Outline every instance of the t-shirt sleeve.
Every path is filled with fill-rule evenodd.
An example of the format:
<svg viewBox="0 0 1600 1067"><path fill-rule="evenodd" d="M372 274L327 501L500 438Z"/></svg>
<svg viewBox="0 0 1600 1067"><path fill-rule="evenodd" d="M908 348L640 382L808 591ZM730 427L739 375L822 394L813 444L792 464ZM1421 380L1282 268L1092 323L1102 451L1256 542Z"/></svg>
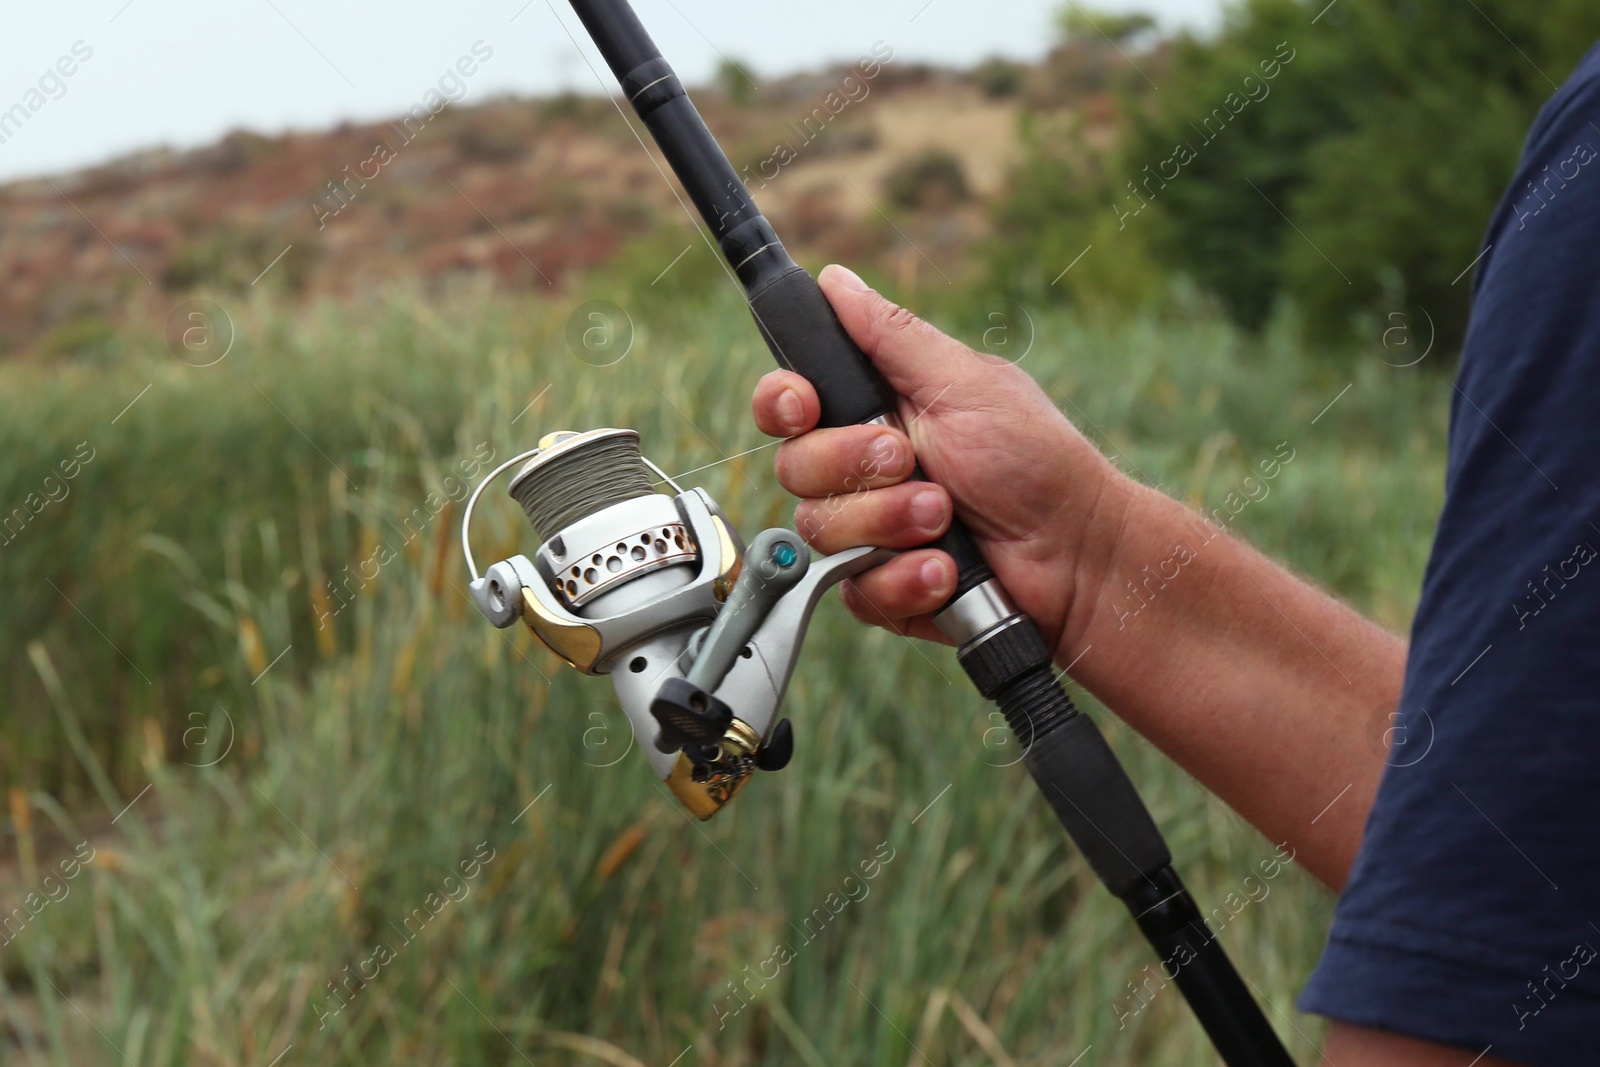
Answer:
<svg viewBox="0 0 1600 1067"><path fill-rule="evenodd" d="M1301 1002L1306 1011L1542 1067L1590 1067L1600 1061L1600 610L1600 53L1598 49L1541 112L1512 185L1492 221L1478 269L1470 326L1452 402L1446 497L1414 625L1394 748L1324 955Z"/></svg>

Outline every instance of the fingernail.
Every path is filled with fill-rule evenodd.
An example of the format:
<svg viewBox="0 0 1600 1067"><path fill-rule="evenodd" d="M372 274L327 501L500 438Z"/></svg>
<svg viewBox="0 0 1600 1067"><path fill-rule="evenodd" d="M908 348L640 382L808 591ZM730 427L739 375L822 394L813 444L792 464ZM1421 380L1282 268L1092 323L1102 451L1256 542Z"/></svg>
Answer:
<svg viewBox="0 0 1600 1067"><path fill-rule="evenodd" d="M857 274L848 268L834 263L827 269L834 273L843 287L850 291L859 293L870 292L870 287Z"/></svg>
<svg viewBox="0 0 1600 1067"><path fill-rule="evenodd" d="M911 517L919 528L932 531L941 528L945 518L945 496L940 492L929 490L918 494L911 503Z"/></svg>
<svg viewBox="0 0 1600 1067"><path fill-rule="evenodd" d="M800 396L792 389L784 389L777 398L776 405L777 414L784 428L796 432L802 430L804 419L804 408Z"/></svg>
<svg viewBox="0 0 1600 1067"><path fill-rule="evenodd" d="M893 435L885 434L876 438L869 447L870 456L876 467L876 474L893 475L900 473L902 466L899 443Z"/></svg>
<svg viewBox="0 0 1600 1067"><path fill-rule="evenodd" d="M927 560L920 569L920 576L926 588L932 592L939 592L943 590L947 582L947 569L944 563L938 560Z"/></svg>

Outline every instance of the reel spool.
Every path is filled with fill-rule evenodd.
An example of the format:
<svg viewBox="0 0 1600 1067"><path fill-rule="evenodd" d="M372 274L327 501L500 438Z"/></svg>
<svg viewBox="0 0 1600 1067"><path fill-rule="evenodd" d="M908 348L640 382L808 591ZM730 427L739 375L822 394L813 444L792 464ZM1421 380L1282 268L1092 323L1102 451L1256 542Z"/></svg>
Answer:
<svg viewBox="0 0 1600 1067"><path fill-rule="evenodd" d="M777 715L812 613L826 588L888 559L885 550L857 549L812 563L809 551L793 530L765 530L746 549L736 530L704 489L685 490L642 454L638 432L627 428L554 433L491 472L469 498L463 521L463 547L476 603L493 625L504 629L521 620L549 650L583 673L609 676L652 768L694 815L709 819L743 789L756 770L780 770L793 752L793 729ZM539 538L535 553L499 561L480 577L470 547L470 524L478 499L491 482L520 463L509 489ZM658 483L672 487L675 497L655 491Z"/></svg>
<svg viewBox="0 0 1600 1067"><path fill-rule="evenodd" d="M510 492L543 540L537 558L541 571L550 573L555 594L569 609L578 610L592 605L603 615L605 594L655 572L682 567L685 571L650 584L653 591L688 582L687 569L699 562L699 550L671 499L656 493L639 445L639 435L634 430L601 430L584 433L550 434L510 484Z"/></svg>

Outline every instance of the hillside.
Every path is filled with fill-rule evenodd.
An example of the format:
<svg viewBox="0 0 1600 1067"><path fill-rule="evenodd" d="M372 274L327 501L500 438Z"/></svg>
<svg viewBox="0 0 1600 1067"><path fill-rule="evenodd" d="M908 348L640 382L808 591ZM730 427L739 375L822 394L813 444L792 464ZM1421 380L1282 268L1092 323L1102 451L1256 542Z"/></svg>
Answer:
<svg viewBox="0 0 1600 1067"><path fill-rule="evenodd" d="M574 276L612 261L633 239L676 226L689 248L687 223L670 190L608 100L570 97L534 100L500 99L375 123L269 137L241 130L196 151L153 150L74 174L0 186L0 353L92 357L125 321L156 328L181 295L267 288L292 297L342 297L400 275L438 282L460 275L490 275L510 289L560 288ZM772 82L738 103L713 88L695 94L708 121L792 246L803 256L850 259L912 279L925 275L941 284L960 271L961 253L988 231L986 204L1000 193L1017 148L1021 96L969 74L889 63L869 78L861 65Z"/></svg>

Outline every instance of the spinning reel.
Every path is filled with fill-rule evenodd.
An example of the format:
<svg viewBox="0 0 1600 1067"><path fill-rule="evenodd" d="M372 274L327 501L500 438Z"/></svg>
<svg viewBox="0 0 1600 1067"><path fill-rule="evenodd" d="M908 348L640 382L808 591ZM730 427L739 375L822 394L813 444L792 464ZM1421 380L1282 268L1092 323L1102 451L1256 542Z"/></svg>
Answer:
<svg viewBox="0 0 1600 1067"><path fill-rule="evenodd" d="M491 472L474 492L464 513L462 542L476 604L493 625L503 629L522 621L549 650L583 673L610 676L622 708L653 769L692 814L708 820L740 792L757 770L778 771L788 764L794 749L793 728L777 716L813 612L827 589L890 558L887 550L859 548L815 560L798 534L788 529L766 529L745 546L737 531L705 489L684 489L642 455L636 430L600 429L582 433L558 432ZM469 544L474 505L491 482L520 463L508 490L526 514L540 542L535 554L497 562L480 576ZM669 486L675 495L656 492L657 483Z"/></svg>

